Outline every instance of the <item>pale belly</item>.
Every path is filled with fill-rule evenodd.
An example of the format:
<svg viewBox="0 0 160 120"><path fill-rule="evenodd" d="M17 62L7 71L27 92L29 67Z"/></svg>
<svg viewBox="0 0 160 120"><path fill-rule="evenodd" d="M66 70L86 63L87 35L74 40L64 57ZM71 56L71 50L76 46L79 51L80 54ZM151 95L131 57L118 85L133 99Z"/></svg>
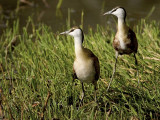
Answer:
<svg viewBox="0 0 160 120"><path fill-rule="evenodd" d="M95 69L92 62L90 61L86 62L85 60L85 62L82 60L76 60L74 63L74 69L76 73L77 77L80 81L88 83L92 83L94 81L95 77Z"/></svg>
<svg viewBox="0 0 160 120"><path fill-rule="evenodd" d="M124 42L122 38L121 40L119 37L119 41L117 40L116 42L119 42L119 46L116 47L116 51L117 50L119 54L129 54L133 52L130 48L127 47L128 44L130 44L130 41Z"/></svg>

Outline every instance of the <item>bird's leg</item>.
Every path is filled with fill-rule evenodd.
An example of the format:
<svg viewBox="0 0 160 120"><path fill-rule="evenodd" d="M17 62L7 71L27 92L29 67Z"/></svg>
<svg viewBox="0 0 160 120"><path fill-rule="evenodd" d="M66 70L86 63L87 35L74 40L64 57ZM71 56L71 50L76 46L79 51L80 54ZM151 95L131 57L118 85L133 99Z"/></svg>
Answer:
<svg viewBox="0 0 160 120"><path fill-rule="evenodd" d="M134 54L135 62L137 75L138 79L138 86L139 84L139 76L138 67L138 63L135 52Z"/></svg>
<svg viewBox="0 0 160 120"><path fill-rule="evenodd" d="M83 102L83 100L85 93L83 82L81 82L82 86L82 91L81 96L80 100L81 98L80 102L80 106Z"/></svg>
<svg viewBox="0 0 160 120"><path fill-rule="evenodd" d="M74 84L75 78L74 74L72 77L72 81L71 90L71 95L72 97L72 92Z"/></svg>
<svg viewBox="0 0 160 120"><path fill-rule="evenodd" d="M72 89L72 88L74 85L75 78L76 80L77 78L75 71L74 72L72 75L72 84L71 91Z"/></svg>
<svg viewBox="0 0 160 120"><path fill-rule="evenodd" d="M117 51L116 53L116 59L113 70L112 76L108 86L107 91L108 91L112 81L115 73L116 71L116 67L118 56L119 55Z"/></svg>
<svg viewBox="0 0 160 120"><path fill-rule="evenodd" d="M70 95L68 99L68 103L69 105L73 105L73 92L74 82L76 78L76 74L74 73L73 72L72 77L73 81L72 79L71 91Z"/></svg>
<svg viewBox="0 0 160 120"><path fill-rule="evenodd" d="M76 74L74 72L72 75L72 87L74 84L74 82L76 78Z"/></svg>
<svg viewBox="0 0 160 120"><path fill-rule="evenodd" d="M95 90L94 94L95 98L95 102L97 102L97 82L95 82L94 85L94 90Z"/></svg>

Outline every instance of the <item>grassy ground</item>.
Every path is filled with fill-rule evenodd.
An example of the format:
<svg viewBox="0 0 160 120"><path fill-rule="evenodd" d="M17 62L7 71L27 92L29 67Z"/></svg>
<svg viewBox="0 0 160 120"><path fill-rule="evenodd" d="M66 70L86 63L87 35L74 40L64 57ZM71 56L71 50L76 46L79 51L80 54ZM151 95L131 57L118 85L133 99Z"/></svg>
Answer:
<svg viewBox="0 0 160 120"><path fill-rule="evenodd" d="M139 73L140 83L139 87L137 81L133 55L126 55L118 58L117 72L108 92L106 90L112 73L112 69L115 59L115 54L112 45L112 41L115 34L111 28L103 28L98 26L95 33L91 28L85 37L84 46L92 50L99 58L101 69L101 76L98 82L98 91L97 96L98 106L94 101L94 89L92 85L85 84L85 88L86 94L83 106L78 107L81 88L80 82L76 79L72 92L74 93L73 98L73 105L69 105L69 99L71 94L72 76L72 66L74 59L74 43L73 38L64 36L59 36L58 33L52 33L50 29L44 25L40 25L37 29L30 21L20 34L18 21L14 23L13 28L8 28L0 37L0 82L0 104L1 102L0 111L0 115L2 114L7 119L44 119L92 119L135 119L160 119L160 42L160 36L159 23L155 22L146 23L143 19L134 29L138 38L139 46L137 57L139 65ZM28 27L32 27L32 32L28 32Z"/></svg>

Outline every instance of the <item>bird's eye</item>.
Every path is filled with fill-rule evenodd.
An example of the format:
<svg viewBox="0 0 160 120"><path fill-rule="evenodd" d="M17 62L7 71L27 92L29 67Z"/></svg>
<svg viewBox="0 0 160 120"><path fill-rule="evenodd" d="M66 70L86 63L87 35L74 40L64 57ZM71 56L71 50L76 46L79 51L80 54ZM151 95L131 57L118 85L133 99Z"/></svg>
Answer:
<svg viewBox="0 0 160 120"><path fill-rule="evenodd" d="M73 32L74 30L75 29L71 29L70 32Z"/></svg>
<svg viewBox="0 0 160 120"><path fill-rule="evenodd" d="M116 11L118 9L114 9L113 8L112 13Z"/></svg>

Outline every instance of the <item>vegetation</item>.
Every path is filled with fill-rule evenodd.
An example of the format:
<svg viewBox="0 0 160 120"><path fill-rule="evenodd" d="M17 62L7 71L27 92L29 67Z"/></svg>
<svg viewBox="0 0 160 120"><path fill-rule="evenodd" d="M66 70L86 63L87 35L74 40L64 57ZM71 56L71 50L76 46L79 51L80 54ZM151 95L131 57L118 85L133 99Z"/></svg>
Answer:
<svg viewBox="0 0 160 120"><path fill-rule="evenodd" d="M85 37L84 46L92 50L99 58L101 69L101 76L98 82L97 105L94 101L94 89L92 84L85 84L85 89L86 93L83 105L79 107L79 97L81 89L81 83L77 80L72 88L72 66L74 59L74 43L73 38L64 36L59 36L58 33L53 33L49 27L45 25L40 25L36 28L31 18L23 29L21 33L19 29L19 21L15 22L12 28L7 28L0 37L0 82L0 104L1 102L0 111L6 119L51 119L105 119L160 119L160 40L160 32L159 27L160 23L154 21L149 23L144 20L141 21L134 29L138 38L139 46L137 57L139 65L139 71L140 85L138 85L136 74L136 67L134 64L134 59L133 55L124 55L118 59L117 70L116 74L109 91L106 91L112 72L112 70L115 60L115 54L112 45L112 41L115 34L110 27L104 28L98 25L95 33L91 27ZM70 105L71 95L71 91L73 94L73 105Z"/></svg>

